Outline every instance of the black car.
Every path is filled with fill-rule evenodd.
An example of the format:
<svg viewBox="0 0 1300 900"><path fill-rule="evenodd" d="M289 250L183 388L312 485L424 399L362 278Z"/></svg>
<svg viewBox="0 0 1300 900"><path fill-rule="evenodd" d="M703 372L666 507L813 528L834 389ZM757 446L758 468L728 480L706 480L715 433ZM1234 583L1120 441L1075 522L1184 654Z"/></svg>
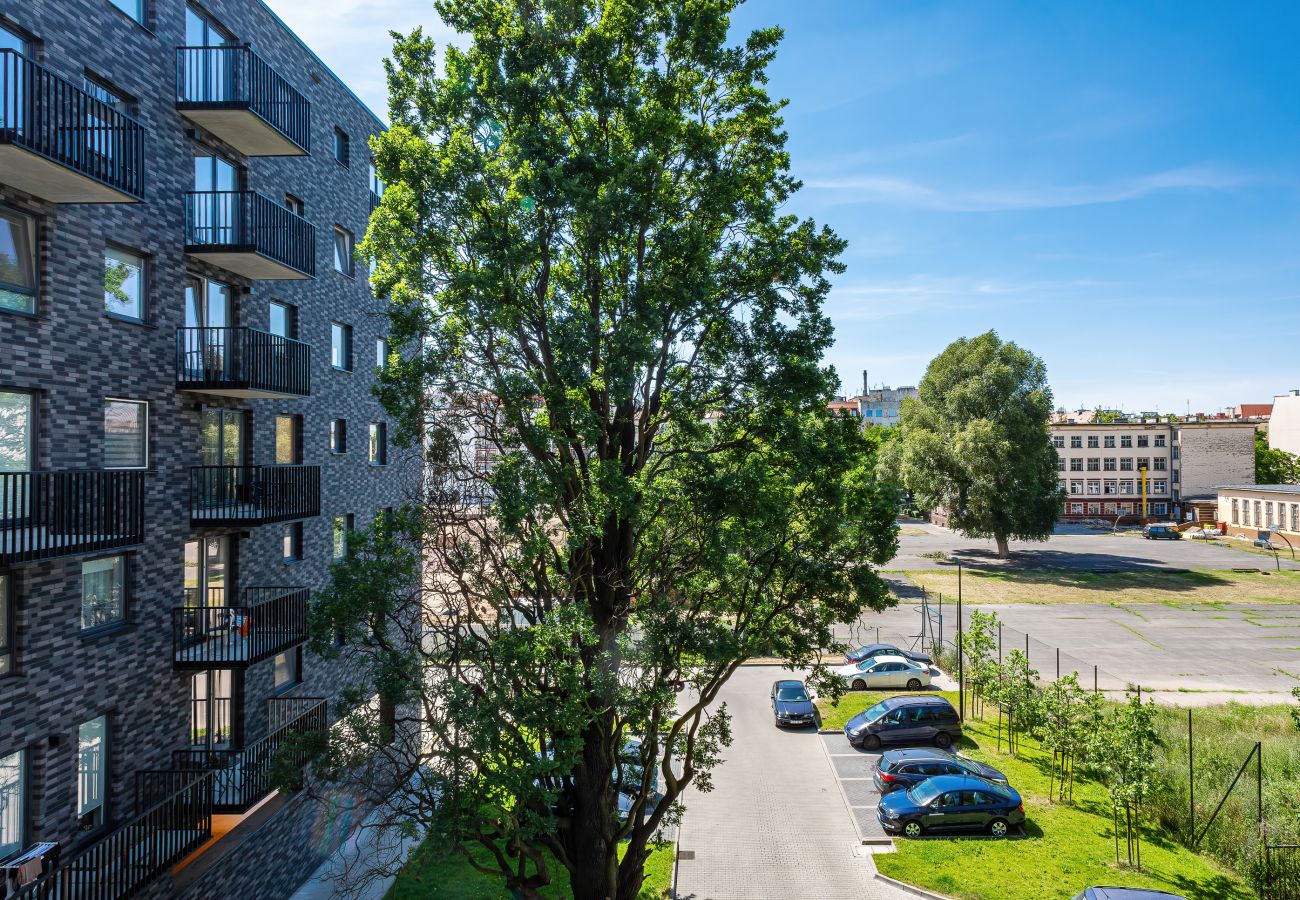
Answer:
<svg viewBox="0 0 1300 900"><path fill-rule="evenodd" d="M885 832L917 838L926 832L945 830L983 830L996 837L1005 837L1012 828L1023 823L1025 818L1021 797L1014 789L972 776L938 776L925 780L914 787L882 796L878 805L878 819Z"/></svg>
<svg viewBox="0 0 1300 900"><path fill-rule="evenodd" d="M816 711L812 702L812 697L801 680L778 680L773 684L770 695L775 724L779 727L817 725Z"/></svg>
<svg viewBox="0 0 1300 900"><path fill-rule="evenodd" d="M885 751L874 766L873 781L876 788L882 794L912 787L928 778L943 775L968 775L983 778L996 784L1007 785L1009 781L1004 774L992 766L941 750L933 749L900 749Z"/></svg>
<svg viewBox="0 0 1300 900"><path fill-rule="evenodd" d="M865 659L884 655L899 656L928 666L932 664L931 657L923 653L902 649L892 645L880 643L876 643L863 646L846 654L846 663L860 662Z"/></svg>
<svg viewBox="0 0 1300 900"><path fill-rule="evenodd" d="M851 718L844 728L844 733L852 746L872 750L876 749L884 742L934 743L946 748L961 736L961 723L957 712L945 698L937 696L913 696L892 697L878 703Z"/></svg>
<svg viewBox="0 0 1300 900"><path fill-rule="evenodd" d="M1183 896L1153 889L1110 886L1096 886L1087 888L1082 892L1074 896L1071 900L1187 900Z"/></svg>

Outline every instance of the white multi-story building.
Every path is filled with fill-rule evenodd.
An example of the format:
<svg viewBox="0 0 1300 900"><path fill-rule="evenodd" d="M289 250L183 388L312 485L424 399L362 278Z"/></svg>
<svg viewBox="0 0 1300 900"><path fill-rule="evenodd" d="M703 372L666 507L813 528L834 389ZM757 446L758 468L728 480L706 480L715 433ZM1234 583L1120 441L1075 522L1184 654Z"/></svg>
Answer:
<svg viewBox="0 0 1300 900"><path fill-rule="evenodd" d="M1275 397L1269 424L1269 444L1272 449L1279 449L1294 454L1300 454L1300 390L1292 390L1286 394Z"/></svg>

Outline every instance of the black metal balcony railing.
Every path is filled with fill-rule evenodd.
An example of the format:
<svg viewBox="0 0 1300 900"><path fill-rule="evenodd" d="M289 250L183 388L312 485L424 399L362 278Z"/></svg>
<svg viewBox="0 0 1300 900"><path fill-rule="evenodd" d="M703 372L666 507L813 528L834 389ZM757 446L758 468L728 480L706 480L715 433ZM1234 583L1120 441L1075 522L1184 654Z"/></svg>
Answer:
<svg viewBox="0 0 1300 900"><path fill-rule="evenodd" d="M141 471L92 470L59 472L43 471L0 472L0 565L94 552L143 543L144 475Z"/></svg>
<svg viewBox="0 0 1300 900"><path fill-rule="evenodd" d="M191 468L190 489L191 522L196 525L213 524L262 524L318 516L320 509L320 466L200 466Z"/></svg>
<svg viewBox="0 0 1300 900"><path fill-rule="evenodd" d="M270 794L274 787L271 780L272 768L281 754L300 770L309 760L309 753L302 746L285 746L289 741L299 735L326 731L328 727L327 702L322 698L294 698L307 704L300 714L284 723L266 736L239 750L182 750L174 752L174 763L177 768L209 771L214 775L213 808L218 813L242 813Z"/></svg>
<svg viewBox="0 0 1300 900"><path fill-rule="evenodd" d="M144 126L12 49L0 49L0 144L20 147L137 200L144 196Z"/></svg>
<svg viewBox="0 0 1300 900"><path fill-rule="evenodd" d="M287 80L248 47L249 46L183 47L177 48L177 108L228 109L248 109L307 154L310 148L310 103Z"/></svg>
<svg viewBox="0 0 1300 900"><path fill-rule="evenodd" d="M244 327L219 328L192 327L177 329L177 388L182 389L255 395L310 396L311 345L300 341Z"/></svg>
<svg viewBox="0 0 1300 900"><path fill-rule="evenodd" d="M311 223L256 191L208 191L186 193L185 226L186 253L217 252L227 254L256 254L309 276L315 275L315 230Z"/></svg>
<svg viewBox="0 0 1300 900"><path fill-rule="evenodd" d="M47 875L19 890L16 897L22 900L119 900L136 894L142 887L211 839L215 777L213 773L166 773L139 773L143 775L170 775L164 779L145 779L148 790L140 791L141 779L136 780L139 813L76 855L58 863Z"/></svg>
<svg viewBox="0 0 1300 900"><path fill-rule="evenodd" d="M239 606L227 606L210 598L201 603L187 591L185 606L172 609L172 625L174 669L244 668L304 642L308 635L307 619L310 589L290 587L252 587L245 589Z"/></svg>

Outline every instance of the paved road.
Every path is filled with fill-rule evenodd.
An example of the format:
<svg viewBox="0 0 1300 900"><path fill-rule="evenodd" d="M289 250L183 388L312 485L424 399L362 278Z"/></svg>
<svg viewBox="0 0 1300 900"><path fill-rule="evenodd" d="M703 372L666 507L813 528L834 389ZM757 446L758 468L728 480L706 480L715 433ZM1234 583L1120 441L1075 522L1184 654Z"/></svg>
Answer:
<svg viewBox="0 0 1300 900"><path fill-rule="evenodd" d="M1063 526L1046 542L1011 542L1013 556L1009 564L1019 568L1098 570L1135 570L1173 568L1226 569L1242 567L1275 567L1273 557L1253 554L1191 540L1173 541L1153 541L1131 536L1109 534L1069 525ZM946 562L919 555L932 552L957 553L968 566L1006 567L1008 563L997 559L995 544L990 540L965 538L949 530L926 523L903 521L899 553L885 568L896 570L931 570L945 567ZM1280 567L1300 571L1300 562L1282 558ZM918 530L925 534L908 534Z"/></svg>
<svg viewBox="0 0 1300 900"><path fill-rule="evenodd" d="M678 899L689 900L907 900L912 897L873 879L874 864L860 842L819 738L813 730L779 731L772 724L767 697L772 680L790 675L778 667L746 666L736 673L720 695L731 713L734 742L713 775L714 790L706 794L691 789L684 800L687 810L679 837L678 851L694 852L695 857L678 862Z"/></svg>

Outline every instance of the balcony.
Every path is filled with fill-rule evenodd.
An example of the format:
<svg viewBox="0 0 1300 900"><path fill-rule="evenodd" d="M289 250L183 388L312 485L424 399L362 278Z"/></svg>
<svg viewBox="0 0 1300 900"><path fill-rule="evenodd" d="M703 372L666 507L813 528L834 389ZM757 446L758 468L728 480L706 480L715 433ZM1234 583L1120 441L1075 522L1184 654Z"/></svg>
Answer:
<svg viewBox="0 0 1300 900"><path fill-rule="evenodd" d="M311 223L256 191L212 191L185 193L185 252L253 280L303 280L315 277L315 231Z"/></svg>
<svg viewBox="0 0 1300 900"><path fill-rule="evenodd" d="M213 810L218 813L243 813L274 791L271 775L278 756L282 754L298 769L304 768L310 757L309 751L299 746L286 746L292 738L305 734L326 732L328 727L327 704L323 698L289 698L288 715L275 716L276 705L272 703L272 732L240 750L183 750L174 752L174 764L177 769L206 771L214 775L213 794Z"/></svg>
<svg viewBox="0 0 1300 900"><path fill-rule="evenodd" d="M184 606L172 609L173 668L177 670L246 668L306 641L308 634L308 615L309 589L292 587L252 587L244 590L239 606L224 606L224 595L199 601L197 593L187 589Z"/></svg>
<svg viewBox="0 0 1300 900"><path fill-rule="evenodd" d="M177 389L244 398L289 398L310 396L310 346L303 342L243 327L229 328L177 328Z"/></svg>
<svg viewBox="0 0 1300 900"><path fill-rule="evenodd" d="M289 82L246 46L177 47L176 68L176 107L181 115L237 149L246 156L309 156L310 124L310 104Z"/></svg>
<svg viewBox="0 0 1300 900"><path fill-rule="evenodd" d="M218 526L257 525L318 516L320 508L320 466L289 465L285 466L200 466L191 468L190 487L191 526Z"/></svg>
<svg viewBox="0 0 1300 900"><path fill-rule="evenodd" d="M137 772L137 807L139 813L71 858L56 863L48 874L18 890L13 900L118 900L138 894L143 887L211 839L215 777L208 773Z"/></svg>
<svg viewBox="0 0 1300 900"><path fill-rule="evenodd" d="M0 566L94 552L136 545L143 543L144 473L140 471L91 470L54 472L46 471L0 472Z"/></svg>
<svg viewBox="0 0 1300 900"><path fill-rule="evenodd" d="M55 203L129 203L141 200L144 188L144 131L141 124L13 50L0 49L0 182Z"/></svg>

